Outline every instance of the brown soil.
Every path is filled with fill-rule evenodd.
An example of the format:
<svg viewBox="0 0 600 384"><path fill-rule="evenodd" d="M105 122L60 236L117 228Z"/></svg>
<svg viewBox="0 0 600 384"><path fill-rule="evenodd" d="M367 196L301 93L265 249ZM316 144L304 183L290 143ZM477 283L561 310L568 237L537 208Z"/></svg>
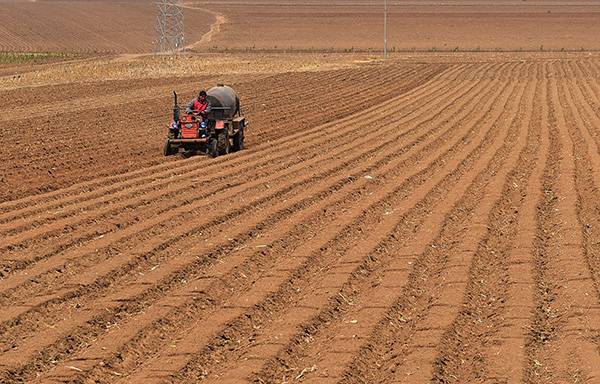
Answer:
<svg viewBox="0 0 600 384"><path fill-rule="evenodd" d="M255 57L256 61L304 64L305 70L283 71L252 63L246 73L223 65L221 74L207 73L191 76L120 79L82 83L55 82L61 65L48 67L47 84L31 77L0 91L0 143L2 150L0 200L0 383L189 383L290 382L395 383L594 383L600 381L600 213L597 208L600 184L600 59L594 55L528 55L403 56L383 63L352 56L327 67L313 67L307 56ZM223 157L163 158L160 152L170 108L170 89L178 89L185 100L201 85L218 81L230 82L242 96L243 110L252 123L246 150ZM113 65L146 66L146 61L119 59Z"/></svg>
<svg viewBox="0 0 600 384"><path fill-rule="evenodd" d="M475 1L388 1L388 45L390 50L448 51L509 50L526 51L557 50L579 50L600 49L597 37L600 32L600 6L595 2L519 1ZM220 32L204 45L196 45L194 49L285 50L300 50L380 51L383 46L383 1L340 0L336 1L276 1L246 0L229 2L217 1L203 1L201 6L226 18L226 22L220 26Z"/></svg>
<svg viewBox="0 0 600 384"><path fill-rule="evenodd" d="M600 34L600 5L593 1L471 1L465 0L443 1L389 1L389 49L393 51L486 51L599 50L600 46L597 38ZM289 50L381 51L383 43L383 1L369 0L335 0L326 2L313 0L289 1L284 0L204 1L184 1L186 47L198 51L285 51ZM144 53L153 51L155 15L154 2L141 0L82 1L78 0L0 0L0 51L37 51L95 53Z"/></svg>
<svg viewBox="0 0 600 384"><path fill-rule="evenodd" d="M128 0L123 1L111 0L74 1L66 0L0 0L0 51L19 52L72 52L95 53L135 52L140 53L153 51L156 37L154 27L156 16L154 1ZM215 18L211 13L198 9L184 9L184 17L191 21L186 24L185 35L189 41L199 40L209 29Z"/></svg>

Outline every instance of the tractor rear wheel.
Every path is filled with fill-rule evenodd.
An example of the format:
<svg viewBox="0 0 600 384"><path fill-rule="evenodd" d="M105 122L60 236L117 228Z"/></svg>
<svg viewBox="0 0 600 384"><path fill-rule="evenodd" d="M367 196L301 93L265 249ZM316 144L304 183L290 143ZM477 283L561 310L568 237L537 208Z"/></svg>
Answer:
<svg viewBox="0 0 600 384"><path fill-rule="evenodd" d="M217 135L217 144L218 154L221 155L225 155L229 153L230 146L229 143L229 139L226 131L222 132Z"/></svg>
<svg viewBox="0 0 600 384"><path fill-rule="evenodd" d="M207 154L212 157L215 158L219 155L217 139L211 138L207 143Z"/></svg>
<svg viewBox="0 0 600 384"><path fill-rule="evenodd" d="M242 127L233 137L233 151L239 151L244 149L244 132Z"/></svg>

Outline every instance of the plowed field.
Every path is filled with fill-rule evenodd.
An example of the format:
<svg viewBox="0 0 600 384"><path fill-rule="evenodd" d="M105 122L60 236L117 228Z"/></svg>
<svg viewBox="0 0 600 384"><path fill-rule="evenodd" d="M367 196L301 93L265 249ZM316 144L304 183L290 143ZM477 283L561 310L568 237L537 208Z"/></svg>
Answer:
<svg viewBox="0 0 600 384"><path fill-rule="evenodd" d="M600 50L600 5L594 0L444 0L389 0L388 48L395 51L567 51ZM383 0L240 0L234 1L212 0L186 0L181 2L184 10L186 48L200 52L263 51L289 52L294 51L381 51L383 36ZM155 1L145 0L0 0L0 52L70 52L90 54L99 53L145 53L154 51L155 31Z"/></svg>
<svg viewBox="0 0 600 384"><path fill-rule="evenodd" d="M0 52L78 52L95 53L118 52L154 52L156 9L155 2L144 0L88 0L84 1L72 0L0 0ZM185 24L185 34L188 41L193 42L201 38L210 28L210 24L214 22L214 16L204 10L187 8L183 11L190 22Z"/></svg>
<svg viewBox="0 0 600 384"><path fill-rule="evenodd" d="M597 37L600 33L600 8L597 1L543 0L529 1L517 0L461 0L431 1L389 0L388 5L388 43L390 50L445 51L507 50L511 51L576 50L600 49ZM197 50L211 49L216 50L335 50L342 51L381 50L383 37L383 0L332 0L328 1L308 0L285 1L281 0L253 0L235 1L207 0L200 2L191 1L193 8L209 10L222 19L215 26L219 33L211 34L211 38L193 46Z"/></svg>
<svg viewBox="0 0 600 384"><path fill-rule="evenodd" d="M31 383L293 383L595 383L600 381L600 60L594 56L511 56L457 60L418 60L360 64L341 69L232 76L253 127L246 150L223 157L164 158L159 155L171 87L190 89L214 80L211 76L171 79L60 86L55 98L44 96L44 86L2 91L1 135L0 272L0 383ZM14 131L29 135L15 142ZM40 92L36 105L27 105ZM32 114L39 124L31 128Z"/></svg>

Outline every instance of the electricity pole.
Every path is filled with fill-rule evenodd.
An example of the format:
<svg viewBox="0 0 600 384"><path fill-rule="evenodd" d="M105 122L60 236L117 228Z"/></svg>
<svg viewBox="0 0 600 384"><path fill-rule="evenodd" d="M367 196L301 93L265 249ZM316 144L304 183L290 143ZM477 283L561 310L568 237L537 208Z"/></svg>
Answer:
<svg viewBox="0 0 600 384"><path fill-rule="evenodd" d="M387 5L387 0L384 0L384 59L387 59L388 55L387 48Z"/></svg>
<svg viewBox="0 0 600 384"><path fill-rule="evenodd" d="M156 51L163 53L167 52L174 53L184 49L184 30L183 11L180 6L179 0L155 0L157 12L156 27Z"/></svg>

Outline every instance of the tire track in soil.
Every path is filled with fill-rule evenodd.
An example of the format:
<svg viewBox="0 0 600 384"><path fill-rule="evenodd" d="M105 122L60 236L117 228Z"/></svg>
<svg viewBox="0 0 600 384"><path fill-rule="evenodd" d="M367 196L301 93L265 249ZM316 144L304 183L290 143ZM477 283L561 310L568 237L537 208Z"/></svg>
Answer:
<svg viewBox="0 0 600 384"><path fill-rule="evenodd" d="M442 219L462 193L455 190L465 190L470 185L471 175L484 168L494 152L493 141L502 112L510 100L514 104L517 89L502 88L503 97L496 95L492 98L498 105L493 113L486 113L492 109L488 106L479 108L480 116L470 115L466 125L482 131L480 140L463 149L455 149L460 153L468 153L466 157L447 164L452 171L442 177L436 186L418 203L405 213L381 243L373 247L362 246L353 250L360 260L346 267L340 266L338 270L345 270L351 267L349 277L345 279L342 271L318 284L310 298L306 296L297 306L304 308L320 308L313 314L305 309L302 318L306 320L299 326L294 314L290 314L282 321L290 330L277 335L277 344L267 336L255 342L255 350L245 354L256 356L241 365L236 363L235 379L225 373L224 382L233 382L251 374L254 367L262 361L267 361L253 380L270 382L290 374L298 375L304 367L331 367L327 372L306 373L303 377L312 380L335 381L342 372L375 325L374 320L382 316L385 308L390 305L393 298L387 291L401 284L407 273L406 266L413 262L415 250L423 248L435 234L428 229L438 227ZM261 347L261 344L270 344L271 349L283 342L282 346L266 354L269 347ZM439 190L451 190L453 198L449 198ZM475 160L479 155L487 153L479 162ZM289 367L299 367L295 372ZM319 306L314 303L322 302L324 306ZM455 186L461 180L461 186ZM388 231L375 230L379 233Z"/></svg>
<svg viewBox="0 0 600 384"><path fill-rule="evenodd" d="M527 126L527 140L515 166L508 175L500 196L486 221L486 234L476 247L468 269L464 268L459 269L468 277L460 310L441 338L439 348L440 352L434 363L433 381L439 383L452 382L456 383L471 382L478 380L498 380L488 370L496 359L487 360L490 356L490 349L499 344L498 334L504 324L511 276L509 272L510 254L516 245L518 229L529 218L521 213L526 202L527 193L533 177L540 180L542 168L538 166L541 140L541 114L532 115L540 110L537 80L538 75L536 66L536 82L530 86L534 91L531 98L527 100L527 111L519 122L523 127ZM533 196L529 207L535 208L535 201Z"/></svg>
<svg viewBox="0 0 600 384"><path fill-rule="evenodd" d="M322 245L305 261L299 260L300 270L294 274L292 278L283 284L279 284L279 291L271 294L259 303L254 304L250 310L250 314L243 313L236 318L232 318L225 329L216 334L214 341L205 346L196 361L191 361L184 370L182 376L177 376L174 380L194 380L198 378L194 376L195 369L201 367L206 370L208 366L221 364L223 358L222 354L226 353L227 341L223 341L223 334L227 340L235 340L241 337L243 343L248 342L240 335L248 332L254 335L257 331L252 329L250 322L254 321L255 325L263 323L267 325L271 323L274 313L278 313L283 310L281 300L290 301L290 296L299 295L295 289L310 283L306 282L323 276L335 261L338 255L343 255L348 248L353 246L346 243L356 243L352 239L361 237L354 228L364 227L363 221L371 222L374 218L367 219L365 218L347 227L341 240L339 245L325 245L325 252ZM215 363L211 358L211 354L219 354L219 362ZM368 228L361 228L359 233L368 233ZM211 337L213 332L209 332L203 338ZM237 356L227 359L232 362ZM335 257L331 262L326 259ZM242 332L239 328L246 328ZM270 314L265 316L265 312Z"/></svg>
<svg viewBox="0 0 600 384"><path fill-rule="evenodd" d="M538 209L538 220L536 248L536 308L527 345L527 360L526 381L530 383L540 383L560 381L569 382L588 381L598 377L599 364L597 333L600 326L598 301L590 272L585 265L583 231L578 224L576 186L576 161L574 155L574 142L570 136L577 128L569 124L576 115L567 104L566 95L560 95L561 91L568 92L568 87L563 87L562 82L572 85L561 73L560 64L553 63L550 67L549 103L550 107L550 152L544 176L543 189L544 198ZM586 152L576 154L582 156Z"/></svg>
<svg viewBox="0 0 600 384"><path fill-rule="evenodd" d="M518 117L526 114L525 103L521 102L512 107L518 111L503 123L506 130L504 139L485 169L476 175L473 182L449 214L445 216L435 238L422 253L416 256L410 271L403 271L409 282L399 288L400 292L354 358L344 376L343 383L405 381L409 376L412 383L430 381L433 375L433 364L444 327L436 325L441 321L450 322L459 309L460 297L456 292L461 292L466 283L456 279L454 275L467 275L470 258L480 240L485 236L486 227L477 220L490 214L495 202L501 195L501 187L505 184L510 169L515 166L525 141L526 132L520 129ZM526 85L522 83L521 97L532 98L531 90L524 95ZM469 226L470 221L476 224ZM516 86L515 81L510 84Z"/></svg>

